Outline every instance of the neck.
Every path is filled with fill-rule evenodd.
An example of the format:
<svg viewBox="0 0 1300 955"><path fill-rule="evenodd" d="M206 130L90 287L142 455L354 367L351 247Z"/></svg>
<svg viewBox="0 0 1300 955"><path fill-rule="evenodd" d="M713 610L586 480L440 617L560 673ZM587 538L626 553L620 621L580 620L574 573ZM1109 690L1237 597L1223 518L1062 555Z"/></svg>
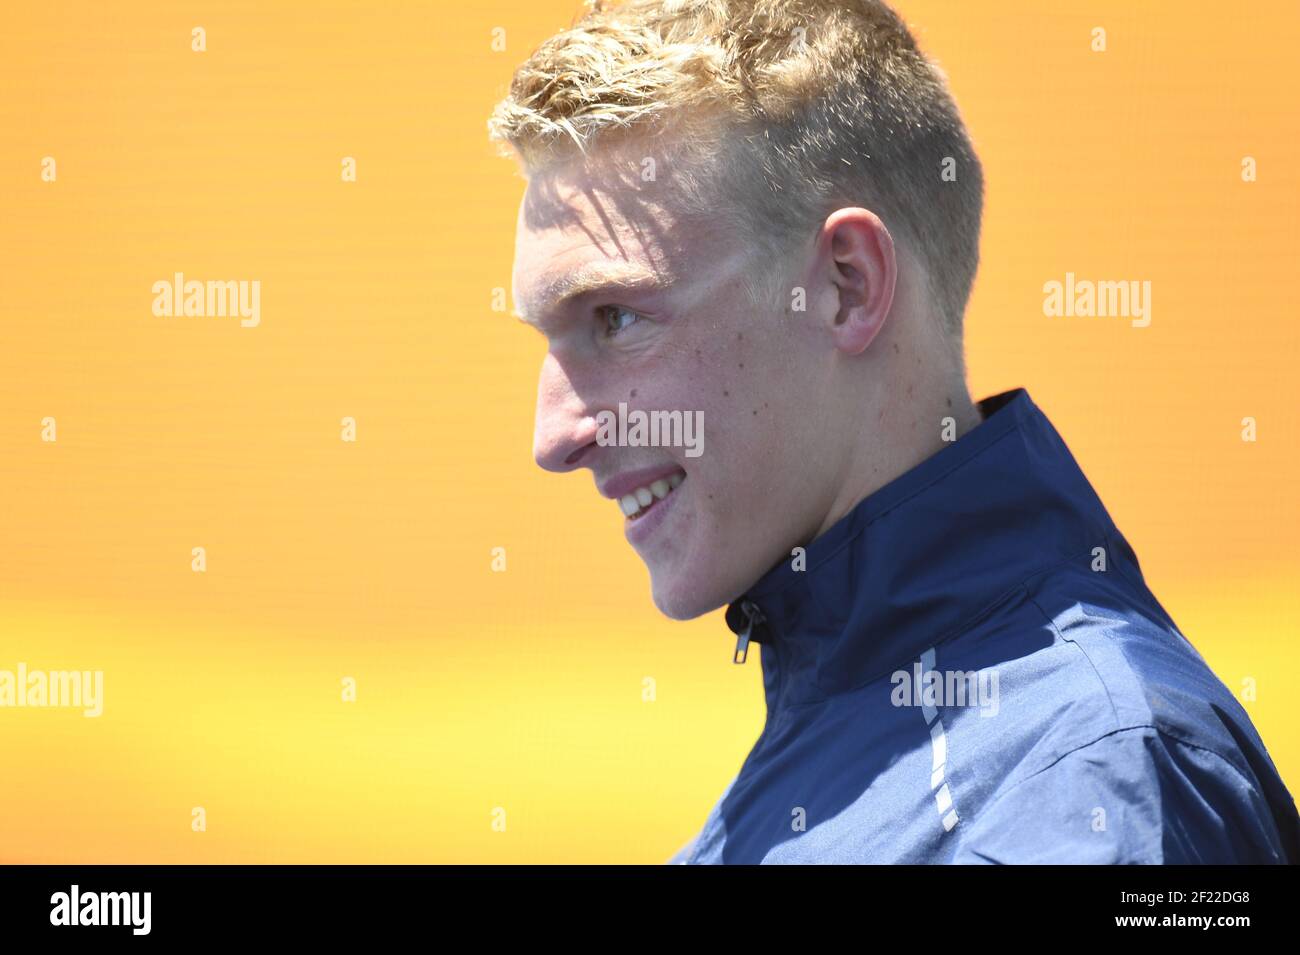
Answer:
<svg viewBox="0 0 1300 955"><path fill-rule="evenodd" d="M918 400L919 389L909 393L908 386L890 389L877 405L874 426L863 432L835 498L814 538L819 536L845 516L857 503L960 438L982 422L980 413L971 400L964 381L959 377L942 387L931 389L926 400Z"/></svg>

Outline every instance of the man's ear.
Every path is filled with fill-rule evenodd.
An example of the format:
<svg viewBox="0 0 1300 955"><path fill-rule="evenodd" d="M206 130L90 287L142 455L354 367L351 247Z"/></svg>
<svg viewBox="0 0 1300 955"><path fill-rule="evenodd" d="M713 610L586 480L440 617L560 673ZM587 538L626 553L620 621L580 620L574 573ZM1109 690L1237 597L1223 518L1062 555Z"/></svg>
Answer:
<svg viewBox="0 0 1300 955"><path fill-rule="evenodd" d="M825 220L818 239L818 268L823 278L835 288L831 306L836 310L829 330L836 347L849 354L859 354L869 346L881 329L891 309L897 276L897 265L892 237L880 219L870 211L857 207L838 209Z"/></svg>

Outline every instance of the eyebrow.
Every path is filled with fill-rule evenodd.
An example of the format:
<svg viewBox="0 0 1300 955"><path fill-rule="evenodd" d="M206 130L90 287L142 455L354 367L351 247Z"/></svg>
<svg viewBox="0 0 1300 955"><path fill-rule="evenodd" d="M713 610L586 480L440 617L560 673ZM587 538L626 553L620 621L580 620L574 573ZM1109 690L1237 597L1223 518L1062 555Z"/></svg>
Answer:
<svg viewBox="0 0 1300 955"><path fill-rule="evenodd" d="M670 283L668 276L642 265L628 264L611 265L596 263L589 263L566 273L546 286L536 297L535 316L544 316L555 313L571 305L575 300L601 292L649 291L668 287ZM527 324L540 328L539 319L516 309L514 315Z"/></svg>

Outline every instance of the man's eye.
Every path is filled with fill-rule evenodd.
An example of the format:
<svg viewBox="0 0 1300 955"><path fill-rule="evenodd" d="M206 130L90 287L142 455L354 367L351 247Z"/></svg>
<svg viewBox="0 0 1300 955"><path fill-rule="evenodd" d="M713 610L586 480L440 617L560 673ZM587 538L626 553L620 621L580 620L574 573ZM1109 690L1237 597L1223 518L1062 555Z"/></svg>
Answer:
<svg viewBox="0 0 1300 955"><path fill-rule="evenodd" d="M618 306L602 306L599 311L604 324L602 330L607 337L612 337L622 331L640 318L639 314L626 308Z"/></svg>

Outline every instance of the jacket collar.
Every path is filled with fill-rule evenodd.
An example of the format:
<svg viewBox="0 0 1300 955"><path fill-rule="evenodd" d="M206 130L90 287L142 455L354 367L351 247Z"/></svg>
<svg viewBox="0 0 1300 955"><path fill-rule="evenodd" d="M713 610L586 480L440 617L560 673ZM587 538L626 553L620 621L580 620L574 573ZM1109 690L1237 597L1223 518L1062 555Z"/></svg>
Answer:
<svg viewBox="0 0 1300 955"><path fill-rule="evenodd" d="M820 701L909 666L926 649L962 631L1038 572L1072 558L1087 561L1113 528L1109 516L1056 430L1022 388L980 400L981 423L935 454L859 502L846 516L806 546L804 568L787 556L726 608L726 623L739 637L736 662L743 662L745 637L762 645L762 666L769 715L780 707Z"/></svg>

